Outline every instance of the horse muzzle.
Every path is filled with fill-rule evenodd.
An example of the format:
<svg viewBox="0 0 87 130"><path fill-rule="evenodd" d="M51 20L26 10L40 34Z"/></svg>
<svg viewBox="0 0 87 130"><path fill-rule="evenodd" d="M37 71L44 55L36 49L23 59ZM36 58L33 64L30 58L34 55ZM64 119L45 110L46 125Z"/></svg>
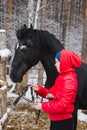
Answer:
<svg viewBox="0 0 87 130"><path fill-rule="evenodd" d="M11 70L10 76L11 80L16 83L20 83L23 79L23 76L21 75L15 74L17 73L12 73L12 72Z"/></svg>

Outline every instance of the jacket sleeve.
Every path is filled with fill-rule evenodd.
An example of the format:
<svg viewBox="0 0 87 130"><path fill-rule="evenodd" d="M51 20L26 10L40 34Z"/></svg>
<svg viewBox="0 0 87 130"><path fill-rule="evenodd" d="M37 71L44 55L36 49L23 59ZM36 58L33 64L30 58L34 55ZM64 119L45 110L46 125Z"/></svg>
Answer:
<svg viewBox="0 0 87 130"><path fill-rule="evenodd" d="M42 105L42 110L48 113L62 113L68 109L68 105L72 107L70 108L74 107L73 104L75 100L77 89L77 83L75 79L74 78L70 77L66 77L68 78L64 81L64 87L61 93L62 93L61 97L60 97L57 99L53 100L49 102L43 102ZM72 80L70 79L72 78Z"/></svg>
<svg viewBox="0 0 87 130"><path fill-rule="evenodd" d="M39 89L37 92L37 94L41 96L43 98L45 98L47 94L49 91L48 89L40 85L38 85Z"/></svg>
<svg viewBox="0 0 87 130"><path fill-rule="evenodd" d="M39 87L38 91L36 91L38 95L39 95L43 98L46 98L47 94L53 93L52 92L51 93L52 89L55 85L54 85L50 88L48 89L40 85L37 86Z"/></svg>

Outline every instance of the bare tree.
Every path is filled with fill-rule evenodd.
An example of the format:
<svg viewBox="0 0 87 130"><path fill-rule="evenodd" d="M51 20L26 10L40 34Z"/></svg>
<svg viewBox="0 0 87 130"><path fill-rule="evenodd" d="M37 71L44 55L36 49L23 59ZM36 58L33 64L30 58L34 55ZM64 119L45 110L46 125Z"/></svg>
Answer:
<svg viewBox="0 0 87 130"><path fill-rule="evenodd" d="M34 23L34 28L37 28L38 23L38 19L39 15L38 17L40 10L40 8L41 0L38 0L37 2L35 14L35 16L34 20L35 18Z"/></svg>
<svg viewBox="0 0 87 130"><path fill-rule="evenodd" d="M1 11L2 13L1 8L1 0L0 3L0 24L1 22ZM0 25L0 30L1 28L1 23Z"/></svg>
<svg viewBox="0 0 87 130"><path fill-rule="evenodd" d="M63 0L61 2L61 6L60 17L60 21L62 21L62 19L63 15L62 17L63 13L62 14L63 10Z"/></svg>
<svg viewBox="0 0 87 130"><path fill-rule="evenodd" d="M83 61L87 63L87 1L86 0L82 0L82 9L83 23L83 33L82 46L82 51L81 56L83 60ZM87 110L82 110L83 113L87 114Z"/></svg>
<svg viewBox="0 0 87 130"><path fill-rule="evenodd" d="M75 27L77 27L79 22L80 12L80 10L81 0L78 0L75 5L76 5L76 10L75 8L76 12L75 23Z"/></svg>
<svg viewBox="0 0 87 130"><path fill-rule="evenodd" d="M58 8L58 0L55 0L55 22L58 22L58 13L59 15Z"/></svg>
<svg viewBox="0 0 87 130"><path fill-rule="evenodd" d="M73 25L73 23L74 11L75 0L71 0L70 7L70 13L69 22L69 26Z"/></svg>
<svg viewBox="0 0 87 130"><path fill-rule="evenodd" d="M42 7L43 7L41 11L41 17L40 21L41 19L40 29L45 30L46 28L45 24L46 16L46 7L45 9L47 0L42 0ZM38 82L39 84L43 84L43 74L44 70L42 65L40 61L38 65L39 66L38 71Z"/></svg>
<svg viewBox="0 0 87 130"><path fill-rule="evenodd" d="M65 46L65 40L66 36L67 24L68 10L68 0L63 0L61 6L61 12L62 10L60 19L61 21L61 26L60 24L62 31L61 36L61 40L64 46Z"/></svg>
<svg viewBox="0 0 87 130"><path fill-rule="evenodd" d="M82 58L84 62L87 62L87 0L82 0L82 6L83 20L83 34L82 47Z"/></svg>
<svg viewBox="0 0 87 130"><path fill-rule="evenodd" d="M34 0L28 0L28 9L27 7L28 13L28 26L30 26L31 22L34 26Z"/></svg>
<svg viewBox="0 0 87 130"><path fill-rule="evenodd" d="M12 0L8 0L7 3L7 13L8 11L7 23L8 23L7 26L8 29L12 29L11 22L12 24L12 18L13 6L13 1Z"/></svg>

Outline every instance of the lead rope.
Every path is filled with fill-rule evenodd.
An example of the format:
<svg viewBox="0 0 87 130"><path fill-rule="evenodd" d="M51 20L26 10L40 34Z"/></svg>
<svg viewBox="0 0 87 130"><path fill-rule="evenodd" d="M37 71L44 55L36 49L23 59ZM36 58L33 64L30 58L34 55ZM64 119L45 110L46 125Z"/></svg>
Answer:
<svg viewBox="0 0 87 130"><path fill-rule="evenodd" d="M28 88L31 84L29 84L23 88L22 89L21 95L20 93L13 103L15 105L18 103L21 98L22 96L23 98L23 95L27 92Z"/></svg>
<svg viewBox="0 0 87 130"><path fill-rule="evenodd" d="M40 116L41 110L37 110L35 111L36 115L36 124L37 124ZM36 102L38 102L38 94L36 94Z"/></svg>
<svg viewBox="0 0 87 130"><path fill-rule="evenodd" d="M36 98L34 98L32 87L30 88L31 89L31 96L32 96L32 100L33 102L37 103L41 101L38 101L38 94L36 93ZM35 121L35 124L37 125L40 116L41 110L35 110L35 115L36 115L36 121ZM42 101L41 102L42 102Z"/></svg>
<svg viewBox="0 0 87 130"><path fill-rule="evenodd" d="M27 99L23 96L27 91L29 86L31 86L31 84L29 84L22 89L22 93L20 94L19 95L15 100L13 103L15 105L18 103L21 98L22 97L29 102L34 102L32 103L41 102L39 101L38 100L38 94L36 94L36 100L34 97L32 87L30 87L31 91L32 101L28 99ZM36 110L35 112L36 116L36 123L35 121L36 125L38 120L39 120L40 114L40 110ZM42 103L42 100L41 101Z"/></svg>

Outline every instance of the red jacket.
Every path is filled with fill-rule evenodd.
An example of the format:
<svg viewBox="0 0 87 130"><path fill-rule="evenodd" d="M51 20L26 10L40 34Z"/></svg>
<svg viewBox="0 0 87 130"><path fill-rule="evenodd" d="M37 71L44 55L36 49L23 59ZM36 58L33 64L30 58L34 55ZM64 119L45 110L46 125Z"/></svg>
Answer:
<svg viewBox="0 0 87 130"><path fill-rule="evenodd" d="M39 90L36 92L45 99L48 94L51 94L55 97L50 100L46 102L43 102L42 105L42 109L43 111L48 113L50 117L51 120L62 120L67 119L72 117L72 113L74 110L74 104L76 96L76 94L78 86L77 78L75 70L75 68L80 67L81 63L82 63L80 57L73 52L71 51L66 50L62 50L60 60L60 73L56 80L55 79L55 84L49 89L47 89L41 86L39 86Z"/></svg>

